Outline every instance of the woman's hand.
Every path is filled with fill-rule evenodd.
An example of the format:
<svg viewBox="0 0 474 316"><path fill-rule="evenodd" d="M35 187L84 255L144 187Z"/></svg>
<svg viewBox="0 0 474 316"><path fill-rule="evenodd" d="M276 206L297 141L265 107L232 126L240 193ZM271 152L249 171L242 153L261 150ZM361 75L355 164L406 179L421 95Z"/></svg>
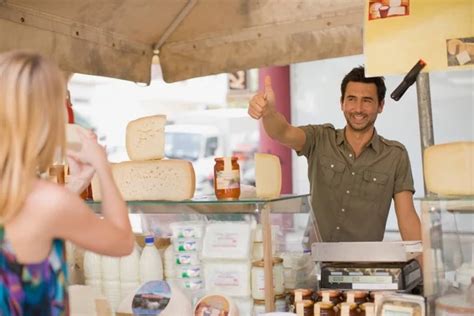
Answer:
<svg viewBox="0 0 474 316"><path fill-rule="evenodd" d="M106 153L104 147L98 144L96 135L91 131L84 132L81 130L77 130L77 132L81 141L81 151L76 151L68 150L66 156L69 168L69 179L67 187L72 191L81 194L90 183L97 169L103 167L108 164Z"/></svg>

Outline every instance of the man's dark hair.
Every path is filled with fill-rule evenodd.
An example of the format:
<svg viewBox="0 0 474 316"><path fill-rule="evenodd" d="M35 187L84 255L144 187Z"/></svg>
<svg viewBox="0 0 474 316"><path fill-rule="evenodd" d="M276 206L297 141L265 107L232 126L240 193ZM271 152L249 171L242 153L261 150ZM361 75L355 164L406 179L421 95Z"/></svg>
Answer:
<svg viewBox="0 0 474 316"><path fill-rule="evenodd" d="M384 81L384 77L374 77L366 78L365 75L363 66L359 66L352 69L343 79L341 85L341 102L344 100L346 88L349 82L375 83L377 90L377 94L379 103L384 100L386 91L386 87Z"/></svg>

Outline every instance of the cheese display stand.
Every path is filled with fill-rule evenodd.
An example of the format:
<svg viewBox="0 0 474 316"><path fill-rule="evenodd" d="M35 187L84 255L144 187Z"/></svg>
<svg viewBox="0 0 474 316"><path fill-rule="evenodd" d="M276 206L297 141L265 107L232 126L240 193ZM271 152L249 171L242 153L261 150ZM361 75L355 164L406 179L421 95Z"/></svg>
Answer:
<svg viewBox="0 0 474 316"><path fill-rule="evenodd" d="M158 240L169 240L170 247L162 247L164 279L171 277L173 284L178 284L190 297L194 306L206 295L220 295L231 298L232 306L238 306L240 315L254 315L253 307L262 304L266 312L278 311L279 297L298 286L310 286L314 288L317 284L316 274L311 274L315 268L309 252L311 243L319 239L319 233L313 217L309 195L283 195L274 199L258 199L218 200L214 197L205 197L182 201L127 201L130 215L141 219L142 235L153 235ZM94 285L93 277L103 281L98 290L108 299L112 311L117 311L117 315L121 315L117 309L127 294L123 292L119 299L106 293L104 282L112 283L111 271L116 270L115 283L123 287L125 272L127 287L136 289L140 282L139 277L133 278L133 271L136 265L123 269L121 260L116 269L111 265L104 268L104 258L102 258L101 277L87 271L87 265L94 267L100 264L96 259L89 260L89 256L86 251L83 259L71 256L69 262L72 278L71 284ZM101 207L100 202L87 201L88 205L99 215ZM301 261L312 263L311 268L300 266ZM299 277L291 275L299 272ZM312 284L302 284L302 282L312 282ZM283 277L286 281L283 289Z"/></svg>
<svg viewBox="0 0 474 316"><path fill-rule="evenodd" d="M423 266L424 286L424 295L427 299L427 315L474 315L474 196L465 196L459 197L453 196L451 197L427 197L418 199L422 213Z"/></svg>

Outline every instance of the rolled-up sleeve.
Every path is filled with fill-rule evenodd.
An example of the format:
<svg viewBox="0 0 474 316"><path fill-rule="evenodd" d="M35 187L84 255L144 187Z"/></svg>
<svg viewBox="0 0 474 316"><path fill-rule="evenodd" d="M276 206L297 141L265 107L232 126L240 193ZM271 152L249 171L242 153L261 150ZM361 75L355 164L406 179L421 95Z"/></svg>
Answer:
<svg viewBox="0 0 474 316"><path fill-rule="evenodd" d="M405 191L410 191L415 194L414 184L409 157L407 152L404 148L400 154L400 159L399 159L395 176L394 191L394 195L400 192Z"/></svg>
<svg viewBox="0 0 474 316"><path fill-rule="evenodd" d="M317 140L316 138L318 127L317 125L307 125L303 126L298 126L298 128L302 129L306 135L306 139L305 143L303 147L300 151L296 151L297 155L300 156L304 155L307 159L310 156L316 147Z"/></svg>

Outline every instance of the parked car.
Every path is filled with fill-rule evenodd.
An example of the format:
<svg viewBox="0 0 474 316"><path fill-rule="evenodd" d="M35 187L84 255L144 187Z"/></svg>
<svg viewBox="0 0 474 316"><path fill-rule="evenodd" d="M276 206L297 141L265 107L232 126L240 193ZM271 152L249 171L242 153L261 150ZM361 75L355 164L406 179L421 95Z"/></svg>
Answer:
<svg viewBox="0 0 474 316"><path fill-rule="evenodd" d="M165 128L165 157L172 159L184 159L192 162L196 175L196 194L201 195L214 193L213 182L213 176L214 158L222 155L222 137L217 127L210 125L201 125L178 124L174 125L167 125Z"/></svg>

